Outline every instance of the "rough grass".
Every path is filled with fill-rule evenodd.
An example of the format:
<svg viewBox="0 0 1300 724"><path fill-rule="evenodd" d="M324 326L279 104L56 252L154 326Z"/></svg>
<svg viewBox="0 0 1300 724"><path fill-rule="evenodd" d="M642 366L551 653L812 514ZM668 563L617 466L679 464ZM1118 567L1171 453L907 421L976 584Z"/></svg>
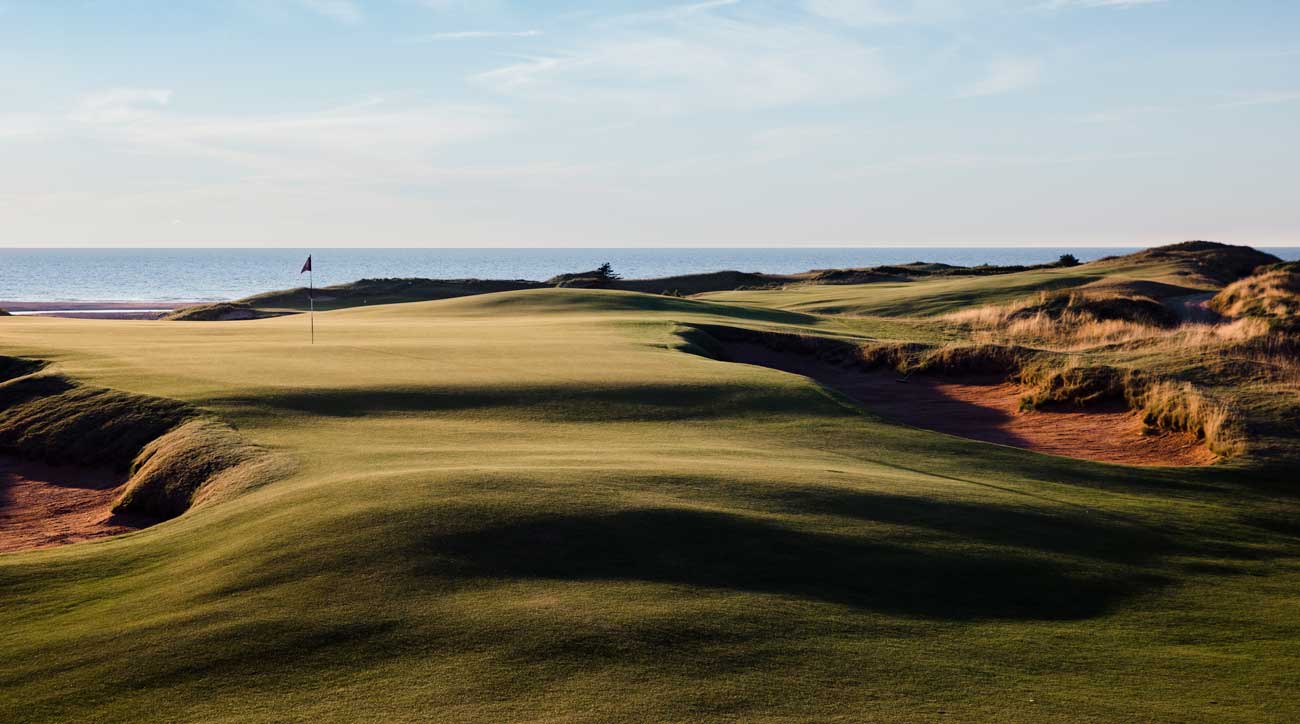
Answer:
<svg viewBox="0 0 1300 724"><path fill-rule="evenodd" d="M1054 405L1084 406L1104 401L1122 401L1142 416L1143 422L1150 430L1188 432L1203 440L1211 451L1222 457L1235 457L1246 451L1246 439L1240 412L1190 382L1155 378L1140 370L1088 364L1076 358L1051 362L1049 357L1022 367L1017 374L1018 380L1027 388L1021 404L1024 409L1037 409Z"/></svg>
<svg viewBox="0 0 1300 724"><path fill-rule="evenodd" d="M1260 319L1246 318L1215 323L1180 323L1177 315L1164 305L1150 298L1091 292L1086 290L1046 293L1010 304L975 307L946 315L945 320L956 325L973 339L996 344L1026 344L1059 351L1078 351L1114 345L1140 346L1161 353L1186 353L1237 348L1270 334L1272 327Z"/></svg>
<svg viewBox="0 0 1300 724"><path fill-rule="evenodd" d="M1270 325L1293 329L1297 329L1296 320L1300 318L1300 261L1266 267L1254 275L1236 282L1226 287L1211 300L1210 305L1222 314L1235 318L1253 318L1267 321Z"/></svg>
<svg viewBox="0 0 1300 724"><path fill-rule="evenodd" d="M1136 399L1145 424L1157 429L1185 430L1204 440L1212 452L1227 457L1238 455L1245 451L1246 443L1239 416L1229 405L1214 399L1190 382L1178 383L1167 379L1146 384L1136 392Z"/></svg>
<svg viewBox="0 0 1300 724"><path fill-rule="evenodd" d="M1085 365L1076 359L1064 360L1045 358L1024 366L1016 371L1015 378L1027 388L1020 405L1025 409L1037 409L1053 405L1085 406L1099 402L1119 400L1132 403L1136 400L1131 393L1142 384L1139 372L1101 365Z"/></svg>

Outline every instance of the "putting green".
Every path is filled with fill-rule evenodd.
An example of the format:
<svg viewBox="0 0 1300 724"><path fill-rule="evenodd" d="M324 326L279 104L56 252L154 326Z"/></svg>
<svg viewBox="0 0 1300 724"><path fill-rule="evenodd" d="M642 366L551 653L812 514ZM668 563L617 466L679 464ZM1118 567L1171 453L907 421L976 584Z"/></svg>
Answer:
<svg viewBox="0 0 1300 724"><path fill-rule="evenodd" d="M0 354L44 359L83 383L188 401L220 415L250 440L294 459L293 472L235 498L121 538L0 556L0 721L260 722L313 721L633 721L1088 720L1277 721L1300 719L1300 551L1293 498L1263 489L1250 468L1136 469L1045 456L890 424L800 377L683 352L682 326L698 323L890 336L898 324L845 323L785 311L617 292L544 290L319 313L312 347L303 316L218 324L9 318L0 323Z"/></svg>

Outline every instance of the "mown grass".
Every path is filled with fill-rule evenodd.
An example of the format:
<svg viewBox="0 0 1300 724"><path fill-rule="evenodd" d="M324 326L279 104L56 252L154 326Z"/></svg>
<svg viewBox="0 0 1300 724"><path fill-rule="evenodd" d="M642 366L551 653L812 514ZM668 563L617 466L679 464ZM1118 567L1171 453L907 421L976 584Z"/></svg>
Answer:
<svg viewBox="0 0 1300 724"><path fill-rule="evenodd" d="M905 325L828 319L782 310L598 291L545 290L319 314L315 347L300 317L214 324L11 319L0 326L3 353L54 362L59 373L89 386L185 402L230 422L249 444L292 457L298 466L278 479L125 538L0 557L0 600L7 626L0 656L0 721L634 721L1089 720L1282 721L1299 716L1300 618L1296 497L1250 463L1191 470L1134 469L1051 457L892 425L796 376L681 353L683 327L716 325L844 337L892 339ZM872 284L859 306L877 305Z"/></svg>

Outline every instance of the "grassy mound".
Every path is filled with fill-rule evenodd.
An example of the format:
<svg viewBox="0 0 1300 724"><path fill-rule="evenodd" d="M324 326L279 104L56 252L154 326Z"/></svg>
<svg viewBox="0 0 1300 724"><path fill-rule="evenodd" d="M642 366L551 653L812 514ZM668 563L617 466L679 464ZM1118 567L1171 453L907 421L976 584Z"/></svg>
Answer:
<svg viewBox="0 0 1300 724"><path fill-rule="evenodd" d="M169 518L182 514L193 505L224 495L232 488L247 489L257 478L256 473L265 471L269 463L265 451L248 443L230 427L211 419L192 419L148 443L132 461L130 478L114 506L114 512L141 512Z"/></svg>
<svg viewBox="0 0 1300 724"><path fill-rule="evenodd" d="M53 464L72 464L129 471L130 477L113 510L171 518L185 512L195 502L212 494L212 489L231 486L230 471L258 464L258 470L266 471L266 452L244 442L232 429L204 415L199 409L179 401L81 385L64 375L31 373L39 369L39 363L21 360L0 363L9 373L27 371L0 384L0 452Z"/></svg>
<svg viewBox="0 0 1300 724"><path fill-rule="evenodd" d="M233 321L258 319L277 315L257 309L247 304L234 302L230 303L225 302L211 304L186 307L167 314L162 319L170 321Z"/></svg>
<svg viewBox="0 0 1300 724"><path fill-rule="evenodd" d="M46 374L19 378L0 385L0 450L54 464L69 462L82 465L127 469L137 454L150 442L198 413L195 409L177 401L123 393L107 389L81 386L65 376Z"/></svg>
<svg viewBox="0 0 1300 724"><path fill-rule="evenodd" d="M1178 316L1166 306L1149 297L1102 294L1090 294L1077 291L1042 294L1038 300L1016 306L1008 310L1007 319L1013 322L1035 318L1040 315L1049 320L1060 322L1065 320L1073 324L1085 324L1091 322L1121 321L1163 327L1172 327L1179 322Z"/></svg>
<svg viewBox="0 0 1300 724"><path fill-rule="evenodd" d="M1267 266L1251 276L1231 284L1216 295L1210 302L1211 307L1225 316L1236 318L1250 317L1267 320L1271 325L1292 330L1300 329L1300 261Z"/></svg>
<svg viewBox="0 0 1300 724"><path fill-rule="evenodd" d="M1153 262L1166 263L1172 262L1181 267L1181 276L1207 281L1216 286L1228 284L1250 275L1259 267L1281 262L1278 257L1249 247L1206 241L1188 241L1175 244L1157 247L1121 257L1113 257L1102 261L1107 264L1136 265Z"/></svg>

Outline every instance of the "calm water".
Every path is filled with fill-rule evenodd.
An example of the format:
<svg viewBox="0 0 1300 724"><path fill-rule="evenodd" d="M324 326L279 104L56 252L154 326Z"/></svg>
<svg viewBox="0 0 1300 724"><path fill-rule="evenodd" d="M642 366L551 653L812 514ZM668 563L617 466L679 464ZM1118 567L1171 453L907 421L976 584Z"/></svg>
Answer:
<svg viewBox="0 0 1300 724"><path fill-rule="evenodd" d="M107 249L0 249L0 300L47 301L134 301L157 302L225 300L304 284L297 272L308 253L314 254L316 285L323 286L372 277L491 278L543 280L560 273L589 270L608 260L623 277L644 278L723 270L790 273L822 268L858 267L924 261L957 264L1033 264L1053 261L1064 253L1072 253L1084 261L1138 250L1110 248L894 248L718 249L337 249L312 250L276 249ZM1300 259L1300 248L1267 250L1286 259Z"/></svg>

